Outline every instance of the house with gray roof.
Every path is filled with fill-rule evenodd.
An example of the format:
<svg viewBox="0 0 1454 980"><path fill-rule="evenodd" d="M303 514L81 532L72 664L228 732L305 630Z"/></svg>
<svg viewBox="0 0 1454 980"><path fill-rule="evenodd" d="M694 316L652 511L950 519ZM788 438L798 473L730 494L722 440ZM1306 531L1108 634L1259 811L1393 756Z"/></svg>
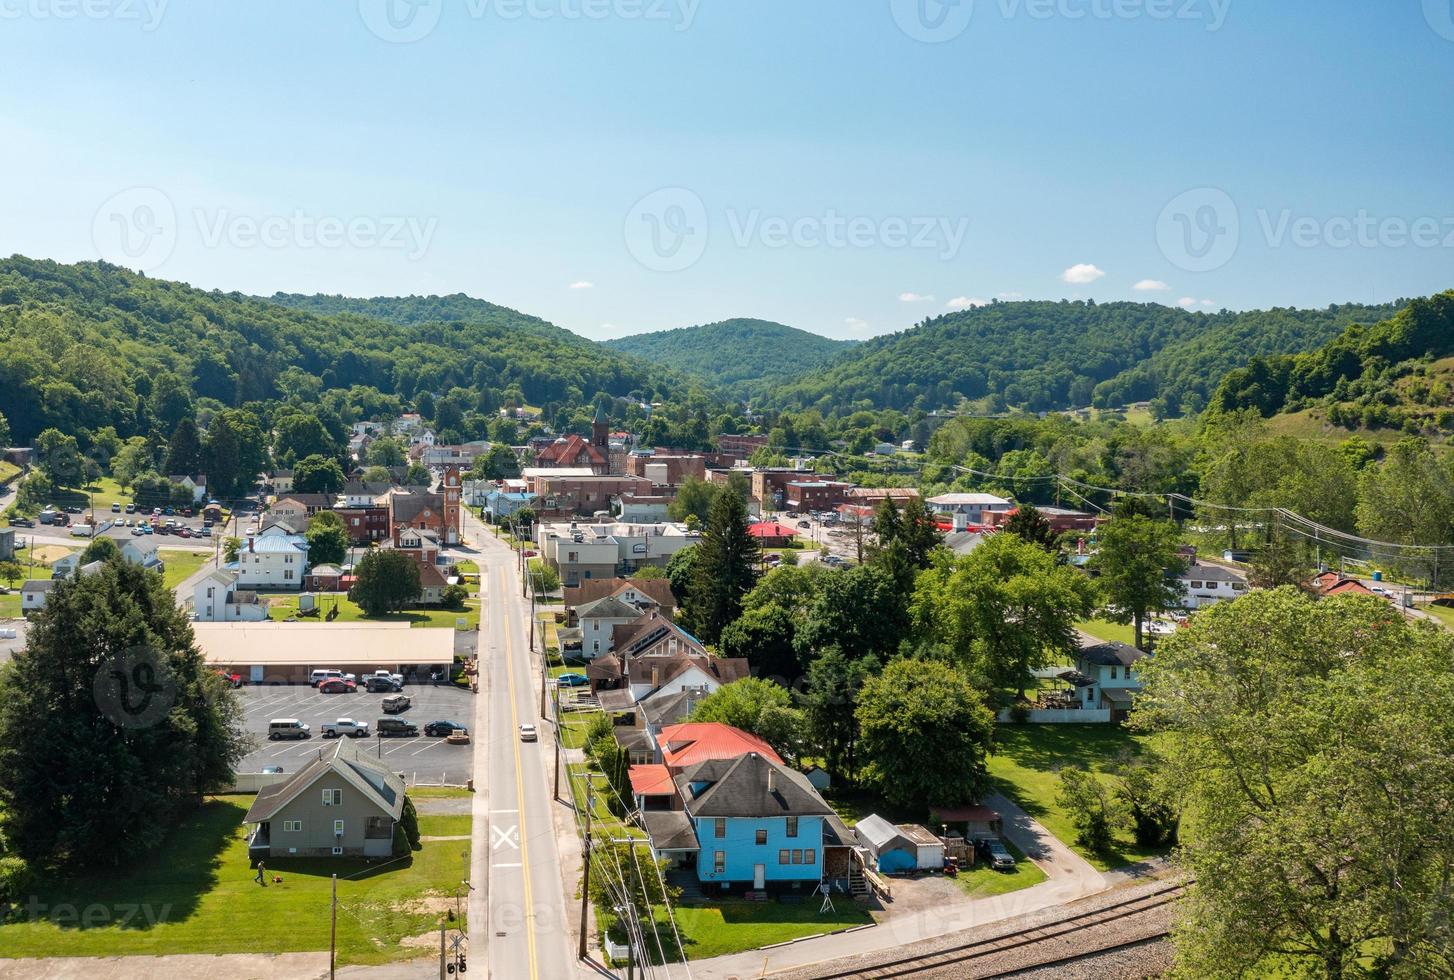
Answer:
<svg viewBox="0 0 1454 980"><path fill-rule="evenodd" d="M1248 587L1246 575L1236 570L1225 566L1198 561L1194 561L1176 578L1183 591L1182 605L1188 609L1198 609L1223 601L1234 599L1244 594Z"/></svg>
<svg viewBox="0 0 1454 980"><path fill-rule="evenodd" d="M49 594L57 584L57 580L44 580L39 579L26 581L21 587L21 609L23 615L43 609Z"/></svg>
<svg viewBox="0 0 1454 980"><path fill-rule="evenodd" d="M394 829L402 814L407 790L403 779L385 765L342 740L331 749L320 750L318 757L287 781L260 790L243 821L253 827L248 843L251 860L293 857L385 857L392 855Z"/></svg>
<svg viewBox="0 0 1454 980"><path fill-rule="evenodd" d="M1084 709L1104 709L1110 711L1110 720L1121 721L1131 710L1133 697L1143 687L1134 666L1148 656L1145 652L1125 643L1099 640L1082 634L1074 670L1062 672L1059 677L1075 687L1075 696Z"/></svg>
<svg viewBox="0 0 1454 980"><path fill-rule="evenodd" d="M643 612L636 606L612 594L578 607L576 614L582 631L581 654L584 659L591 660L614 651L613 635L616 627L630 624L641 618Z"/></svg>

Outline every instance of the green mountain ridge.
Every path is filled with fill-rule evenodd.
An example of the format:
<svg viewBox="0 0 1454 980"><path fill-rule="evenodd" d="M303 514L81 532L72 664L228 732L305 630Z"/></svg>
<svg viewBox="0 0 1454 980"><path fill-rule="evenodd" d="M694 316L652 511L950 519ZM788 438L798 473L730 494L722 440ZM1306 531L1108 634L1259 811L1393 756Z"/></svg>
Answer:
<svg viewBox="0 0 1454 980"><path fill-rule="evenodd" d="M832 362L835 358L858 345L853 341L837 340L772 321L748 318L736 318L714 323L635 335L604 342L609 349L649 360L742 395L755 395L765 388L811 374Z"/></svg>

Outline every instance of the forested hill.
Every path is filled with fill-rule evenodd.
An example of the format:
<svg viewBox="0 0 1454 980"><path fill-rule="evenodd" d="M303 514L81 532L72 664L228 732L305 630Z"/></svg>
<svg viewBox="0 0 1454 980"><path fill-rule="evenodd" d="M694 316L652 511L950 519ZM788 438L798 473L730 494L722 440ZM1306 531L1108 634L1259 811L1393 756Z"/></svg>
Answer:
<svg viewBox="0 0 1454 980"><path fill-rule="evenodd" d="M1152 399L1165 414L1201 410L1223 374L1258 356L1311 350L1338 334L1349 322L1390 316L1399 306L1333 306L1319 310L1278 309L1240 313L1196 313L1157 304L1026 301L997 303L928 320L910 330L873 339L842 355L824 370L776 389L772 401L779 407L816 407L831 414L866 406L929 410L954 407L964 399L984 411L1012 407L1035 411L1095 405L1110 407Z"/></svg>
<svg viewBox="0 0 1454 980"><path fill-rule="evenodd" d="M463 294L393 297L357 298L338 295L275 293L267 301L321 315L354 314L405 326L415 326L430 323L465 323L512 328L568 343L594 346L594 342L540 318Z"/></svg>
<svg viewBox="0 0 1454 980"><path fill-rule="evenodd" d="M602 392L618 398L635 392L667 399L681 393L669 374L571 335L556 340L539 327L521 328L499 307L496 322L396 323L344 312L323 316L236 293L208 292L175 282L152 279L103 263L61 264L16 256L0 262L0 412L8 418L15 443L25 444L50 425L69 433L112 426L122 437L157 430L169 434L176 422L209 399L215 408L293 399L311 404L330 389L343 389L339 396L384 412L423 392L442 393L460 389L461 410L489 414L507 398L539 405L581 403Z"/></svg>
<svg viewBox="0 0 1454 980"><path fill-rule="evenodd" d="M630 336L606 342L608 347L627 354L643 357L716 385L726 386L741 394L751 394L790 379L801 377L827 365L833 358L857 345L851 341L835 340L778 323L755 319L739 318L709 324Z"/></svg>
<svg viewBox="0 0 1454 980"><path fill-rule="evenodd" d="M1454 430L1454 290L1417 300L1381 322L1356 322L1320 348L1295 355L1258 358L1225 376L1212 399L1211 408L1218 412L1250 408L1265 416L1319 406L1325 409L1328 422L1350 428L1388 426L1420 431L1431 427L1445 431Z"/></svg>

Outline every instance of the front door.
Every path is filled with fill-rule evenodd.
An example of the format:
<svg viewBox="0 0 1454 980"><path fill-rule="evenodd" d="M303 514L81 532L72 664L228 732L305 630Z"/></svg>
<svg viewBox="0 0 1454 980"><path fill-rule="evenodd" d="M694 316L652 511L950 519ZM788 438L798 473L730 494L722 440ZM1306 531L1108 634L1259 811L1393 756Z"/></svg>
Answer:
<svg viewBox="0 0 1454 980"><path fill-rule="evenodd" d="M252 665L250 668L250 681L255 684L259 684L263 683L265 676L265 667L261 665Z"/></svg>
<svg viewBox="0 0 1454 980"><path fill-rule="evenodd" d="M765 886L765 865L757 863L754 867L754 890L762 890Z"/></svg>

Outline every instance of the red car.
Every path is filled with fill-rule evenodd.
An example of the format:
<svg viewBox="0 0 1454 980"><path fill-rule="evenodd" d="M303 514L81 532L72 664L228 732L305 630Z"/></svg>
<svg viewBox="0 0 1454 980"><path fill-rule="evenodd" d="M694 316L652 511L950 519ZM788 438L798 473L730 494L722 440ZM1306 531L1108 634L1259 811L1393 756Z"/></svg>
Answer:
<svg viewBox="0 0 1454 980"><path fill-rule="evenodd" d="M319 685L318 690L321 693L354 693L356 690L356 682L345 680L335 678L324 682Z"/></svg>

